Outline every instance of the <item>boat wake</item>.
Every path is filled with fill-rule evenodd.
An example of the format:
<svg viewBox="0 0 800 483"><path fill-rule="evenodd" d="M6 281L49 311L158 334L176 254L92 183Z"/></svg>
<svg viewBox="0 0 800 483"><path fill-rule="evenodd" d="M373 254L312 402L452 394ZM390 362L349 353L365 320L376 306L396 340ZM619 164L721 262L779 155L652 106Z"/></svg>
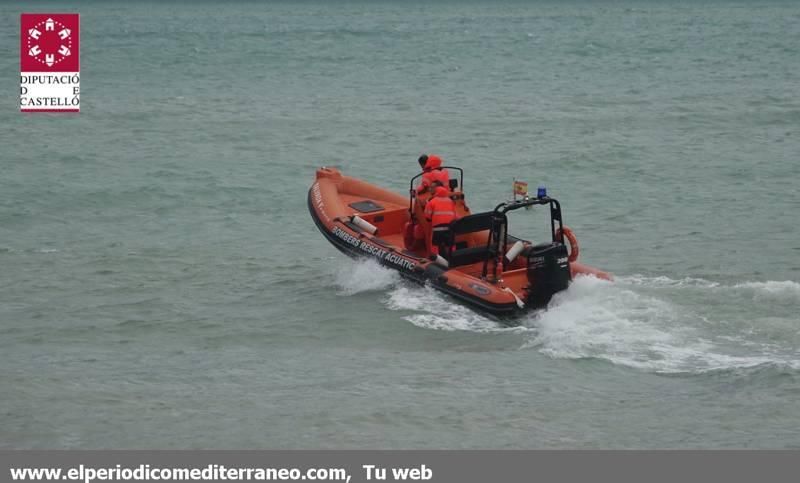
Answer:
<svg viewBox="0 0 800 483"><path fill-rule="evenodd" d="M336 266L335 275L335 282L339 290L339 295L353 295L364 292L384 290L399 283L401 278L397 271L388 269L381 266L378 262L370 259L354 260L342 260L340 265Z"/></svg>
<svg viewBox="0 0 800 483"><path fill-rule="evenodd" d="M396 288L390 292L387 304L390 309L394 310L414 312L403 317L417 327L450 331L463 330L484 333L494 332L527 331L526 327L506 327L460 304L456 303L437 291L429 287L403 285Z"/></svg>
<svg viewBox="0 0 800 483"><path fill-rule="evenodd" d="M538 314L526 322L537 329L535 336L525 343L525 348L535 348L551 357L572 359L585 358L604 359L612 363L660 373L697 373L772 365L800 369L799 341L794 326L786 335L793 333L794 340L784 338L781 344L774 337L754 329L754 324L764 324L773 329L788 328L782 318L743 319L740 314L726 312L722 318L716 315L713 306L732 297L742 304L741 293L749 293L752 298L750 304L765 297L780 297L781 301L792 300L797 294L792 290L776 293L775 286L793 286L782 282L757 282L728 286L698 279L673 280L663 277L653 278L637 277L622 277L613 283L590 278L577 279L570 289L557 295L548 310ZM702 304L700 310L690 302L693 298ZM663 287L681 290L658 293ZM763 311L769 313L770 304L764 304Z"/></svg>
<svg viewBox="0 0 800 483"><path fill-rule="evenodd" d="M698 278L687 277L682 279L676 280L665 277L647 277L638 275L620 278L624 284L644 286L651 288L668 288L677 289L694 288L703 289L721 294L725 293L743 296L748 296L755 301L770 301L790 303L800 303L800 283L793 281L746 282L730 285L723 284Z"/></svg>
<svg viewBox="0 0 800 483"><path fill-rule="evenodd" d="M509 327L475 312L432 289L404 282L394 272L369 261L360 261L336 275L341 294L348 295L369 290L380 290L386 293L383 300L388 309L402 313L401 317L416 326L436 330L487 333L518 333L522 337L521 350L536 350L550 357L568 359L597 359L650 372L688 374L771 366L800 371L800 340L799 323L800 283L789 281L746 282L728 285L697 278L672 279L665 277L626 276L610 282L590 277L578 277L568 290L556 295L547 310L530 314L519 320L520 326Z"/></svg>

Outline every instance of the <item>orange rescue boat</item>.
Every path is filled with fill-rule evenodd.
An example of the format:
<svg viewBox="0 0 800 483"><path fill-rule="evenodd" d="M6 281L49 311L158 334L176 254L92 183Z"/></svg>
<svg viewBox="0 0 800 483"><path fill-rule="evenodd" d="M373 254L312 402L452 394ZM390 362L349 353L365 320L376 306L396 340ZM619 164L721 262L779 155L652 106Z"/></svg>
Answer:
<svg viewBox="0 0 800 483"><path fill-rule="evenodd" d="M458 219L450 224L444 236L446 242L438 257L431 259L431 228L424 215L424 206L430 195L417 193L415 186L422 173L411 179L408 198L353 177L344 176L335 168L325 167L319 168L308 195L308 207L316 226L335 247L349 256L373 258L386 267L397 270L402 276L420 283L425 283L481 311L500 317L513 316L529 310L545 308L554 294L567 288L573 278L580 275L588 275L611 280L610 274L577 262L578 246L574 234L564 225L559 202L545 195L500 203L491 211L472 214L466 204L463 188L463 169L449 166L445 168L458 173L458 178L450 180L450 196L455 202ZM538 244L507 234L508 214L513 211L538 206L550 210L550 240ZM571 244L571 251L567 250L565 240Z"/></svg>

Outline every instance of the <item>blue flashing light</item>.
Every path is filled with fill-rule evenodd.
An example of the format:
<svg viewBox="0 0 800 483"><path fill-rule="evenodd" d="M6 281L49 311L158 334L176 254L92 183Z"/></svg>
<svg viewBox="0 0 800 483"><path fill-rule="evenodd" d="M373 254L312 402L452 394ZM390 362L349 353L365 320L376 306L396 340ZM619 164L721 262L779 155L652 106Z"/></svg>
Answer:
<svg viewBox="0 0 800 483"><path fill-rule="evenodd" d="M539 186L537 190L537 198L543 198L547 197L547 191L545 186Z"/></svg>

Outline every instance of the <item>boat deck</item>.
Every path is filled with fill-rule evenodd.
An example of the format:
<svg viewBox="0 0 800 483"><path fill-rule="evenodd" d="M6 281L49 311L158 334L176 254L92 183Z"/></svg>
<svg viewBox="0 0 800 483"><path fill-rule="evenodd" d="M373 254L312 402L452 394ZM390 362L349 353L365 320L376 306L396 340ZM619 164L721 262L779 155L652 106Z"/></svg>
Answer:
<svg viewBox="0 0 800 483"><path fill-rule="evenodd" d="M352 210L351 215L357 215L378 228L377 237L387 244L407 253L412 253L419 258L423 258L427 255L424 249L411 251L406 250L402 232L405 224L410 218L407 205L402 205L382 200L376 200L348 194L340 194L342 201ZM501 287L508 287L521 296L523 289L528 283L527 275L525 268L511 267L513 269L503 272ZM470 264L451 268L480 280L481 280L484 262L477 262Z"/></svg>

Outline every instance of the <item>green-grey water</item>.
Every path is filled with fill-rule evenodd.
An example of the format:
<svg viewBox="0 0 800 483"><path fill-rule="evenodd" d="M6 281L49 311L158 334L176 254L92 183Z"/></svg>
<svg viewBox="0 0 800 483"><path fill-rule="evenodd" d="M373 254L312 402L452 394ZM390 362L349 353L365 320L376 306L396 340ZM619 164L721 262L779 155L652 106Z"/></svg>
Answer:
<svg viewBox="0 0 800 483"><path fill-rule="evenodd" d="M4 3L0 9L0 160L0 448L279 448L800 447L800 200L797 193L800 170L800 5L791 1L584 1L560 2L304 2L148 3L132 2ZM544 313L526 318L520 327L506 328L371 263L348 261L321 237L307 213L306 194L317 166L330 165L403 193L422 152L434 152L466 170L467 197L473 210L489 209L509 194L513 176L547 188L562 202L566 221L580 238L583 261L616 273L616 283L580 279ZM82 113L74 116L17 113L19 12L56 10L81 13ZM512 219L515 234L535 233L537 217Z"/></svg>

